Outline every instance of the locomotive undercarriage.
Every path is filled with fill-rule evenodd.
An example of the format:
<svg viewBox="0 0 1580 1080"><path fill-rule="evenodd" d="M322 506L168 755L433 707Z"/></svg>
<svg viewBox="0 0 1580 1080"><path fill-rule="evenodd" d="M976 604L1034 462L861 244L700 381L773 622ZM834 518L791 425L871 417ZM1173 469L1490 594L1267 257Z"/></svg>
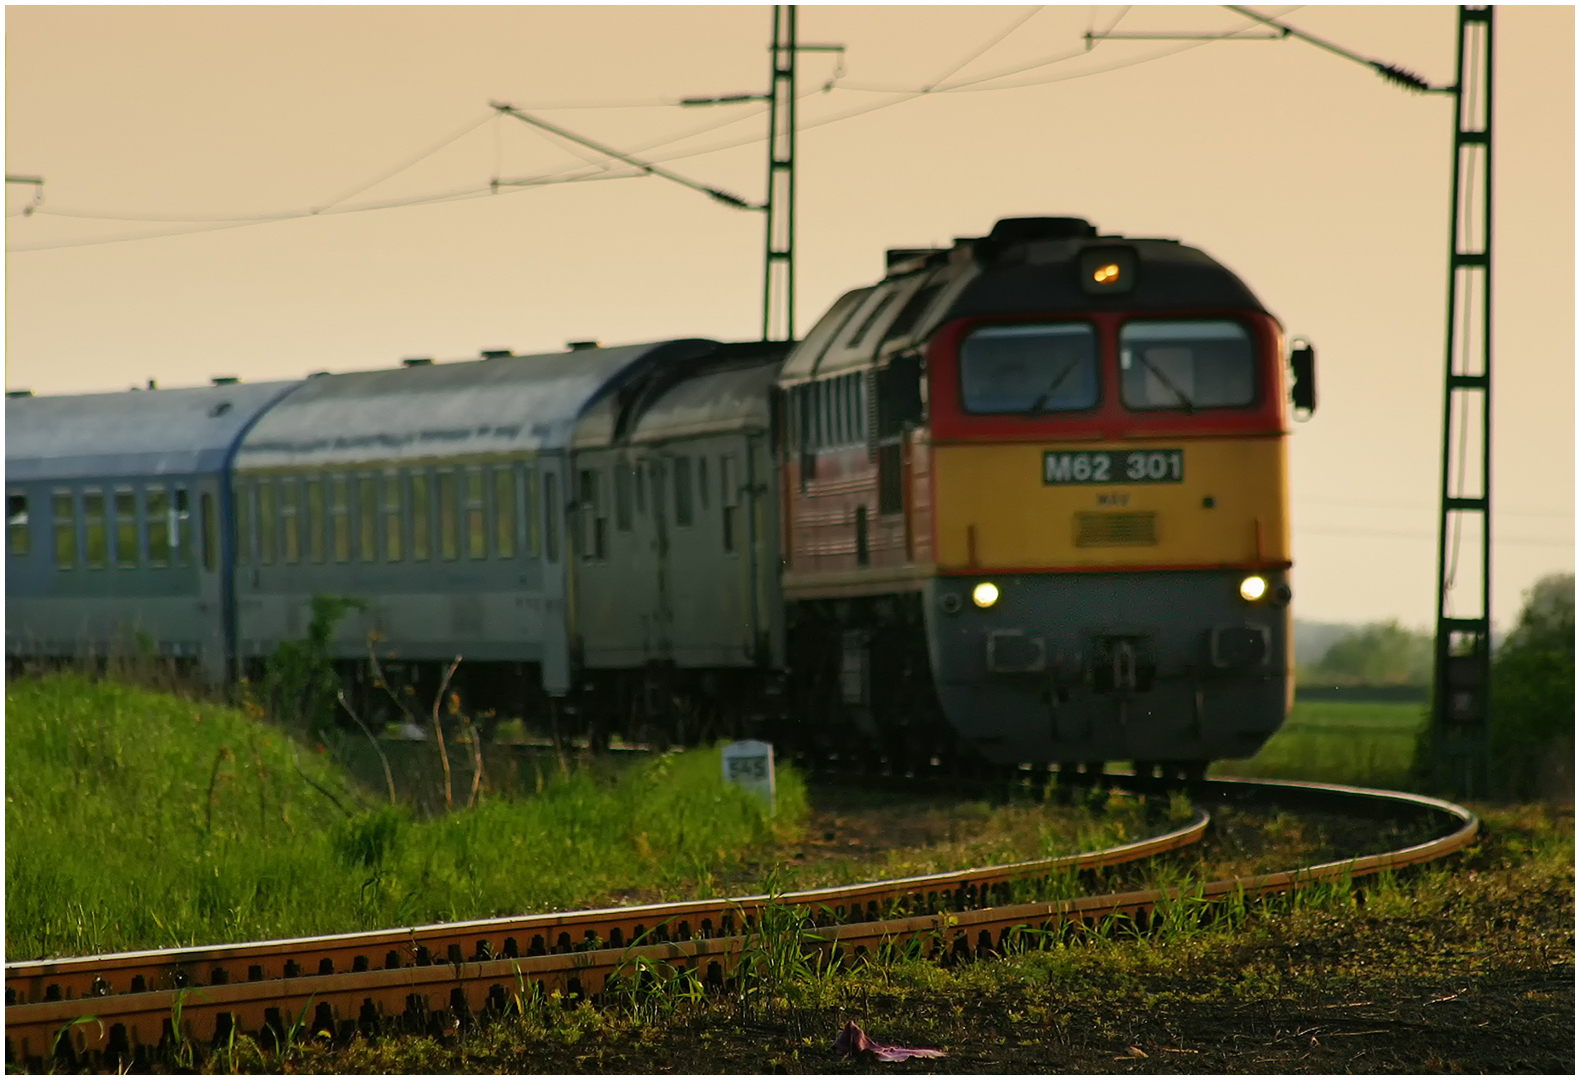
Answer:
<svg viewBox="0 0 1580 1080"><path fill-rule="evenodd" d="M780 737L797 756L814 764L830 763L850 771L918 774L930 771L969 772L983 763L973 751L959 744L939 705L929 668L925 623L918 594L792 602L787 605L787 661L795 676L790 685L789 716Z"/></svg>

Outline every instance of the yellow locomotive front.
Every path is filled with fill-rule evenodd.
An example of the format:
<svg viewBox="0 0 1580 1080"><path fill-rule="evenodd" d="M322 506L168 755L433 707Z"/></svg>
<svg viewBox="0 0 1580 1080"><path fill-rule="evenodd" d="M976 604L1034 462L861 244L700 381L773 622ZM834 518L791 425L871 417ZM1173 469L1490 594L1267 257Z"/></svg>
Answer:
<svg viewBox="0 0 1580 1080"><path fill-rule="evenodd" d="M1029 242L988 262L961 293L927 344L927 450L934 572L924 602L932 670L942 709L963 742L992 762L1094 762L1119 759L1199 773L1210 759L1252 755L1282 723L1292 694L1285 347L1280 327L1236 277L1203 253L1170 241L1082 235Z"/></svg>

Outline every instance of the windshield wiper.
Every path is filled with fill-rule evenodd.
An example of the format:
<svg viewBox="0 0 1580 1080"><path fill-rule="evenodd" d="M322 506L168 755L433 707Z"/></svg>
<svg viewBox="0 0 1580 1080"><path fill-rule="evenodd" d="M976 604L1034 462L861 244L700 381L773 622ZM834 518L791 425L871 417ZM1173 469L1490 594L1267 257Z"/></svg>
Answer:
<svg viewBox="0 0 1580 1080"><path fill-rule="evenodd" d="M1048 387L1038 396L1024 414L1030 416L1035 416L1041 411L1044 404L1048 401L1063 382L1076 368L1084 358L1078 357L1069 362L1055 377Z"/></svg>
<svg viewBox="0 0 1580 1080"><path fill-rule="evenodd" d="M1194 402L1184 393L1155 365L1147 359L1145 351L1138 349L1135 353L1144 367L1158 378L1161 383L1178 398L1183 405L1188 415L1194 414Z"/></svg>

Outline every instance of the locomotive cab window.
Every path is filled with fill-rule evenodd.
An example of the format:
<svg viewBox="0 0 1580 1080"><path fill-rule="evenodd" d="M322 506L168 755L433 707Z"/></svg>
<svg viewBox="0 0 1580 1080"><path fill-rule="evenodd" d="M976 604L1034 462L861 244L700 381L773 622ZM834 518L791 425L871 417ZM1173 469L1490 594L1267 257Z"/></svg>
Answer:
<svg viewBox="0 0 1580 1080"><path fill-rule="evenodd" d="M1247 330L1237 322L1221 321L1141 321L1126 323L1120 334L1120 375L1122 403L1134 410L1241 407L1253 404L1256 394L1253 345Z"/></svg>
<svg viewBox="0 0 1580 1080"><path fill-rule="evenodd" d="M1022 414L1082 410L1097 405L1099 385L1095 331L1087 324L988 326L968 334L960 348L961 401L966 412L974 414Z"/></svg>

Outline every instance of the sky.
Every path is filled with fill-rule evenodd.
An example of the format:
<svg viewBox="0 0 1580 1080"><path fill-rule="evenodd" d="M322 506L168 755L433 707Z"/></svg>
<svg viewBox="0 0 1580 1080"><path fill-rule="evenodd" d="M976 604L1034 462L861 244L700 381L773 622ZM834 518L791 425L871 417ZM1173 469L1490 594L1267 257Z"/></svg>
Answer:
<svg viewBox="0 0 1580 1080"><path fill-rule="evenodd" d="M494 100L756 203L765 192L766 116L762 103L681 108L679 99L766 90L769 7L10 7L6 9L6 175L45 179L6 187L5 387L52 394L200 384L219 374L259 381L394 365L401 357L472 358L485 348L552 352L577 339L613 344L681 336L756 338L761 321L762 216L626 168L490 109ZM1429 625L1434 611L1453 123L1449 96L1411 94L1357 63L1299 40L1154 40L1105 35L1257 33L1254 21L1221 7L802 6L800 41L845 46L800 57L796 331L803 334L838 295L881 275L884 250L984 234L1000 216L1083 215L1109 233L1180 238L1225 262L1318 357L1319 411L1290 440L1297 618ZM1494 60L1493 619L1507 628L1537 577L1575 567L1574 8L1498 6ZM1454 7L1256 7L1360 56L1402 66L1441 86L1455 79ZM1460 581L1475 583L1476 548L1466 543ZM509 182L570 176L598 179L526 186ZM1476 614L1461 587L1455 610Z"/></svg>

